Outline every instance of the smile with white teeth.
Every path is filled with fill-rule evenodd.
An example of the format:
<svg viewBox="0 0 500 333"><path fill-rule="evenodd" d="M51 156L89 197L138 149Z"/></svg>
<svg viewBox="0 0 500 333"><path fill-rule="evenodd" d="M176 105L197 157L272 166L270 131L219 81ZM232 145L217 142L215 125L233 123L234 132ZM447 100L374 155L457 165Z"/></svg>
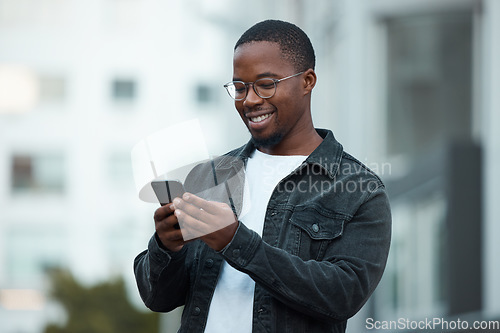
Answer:
<svg viewBox="0 0 500 333"><path fill-rule="evenodd" d="M257 123L262 121L268 118L271 114L272 113L267 113L269 114L260 115L262 116L252 117L250 119L251 121Z"/></svg>

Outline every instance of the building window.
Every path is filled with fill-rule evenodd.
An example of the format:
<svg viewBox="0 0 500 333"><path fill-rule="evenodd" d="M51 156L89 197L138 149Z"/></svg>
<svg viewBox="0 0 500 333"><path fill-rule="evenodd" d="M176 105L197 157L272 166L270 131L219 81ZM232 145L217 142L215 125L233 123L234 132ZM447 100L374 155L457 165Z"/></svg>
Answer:
<svg viewBox="0 0 500 333"><path fill-rule="evenodd" d="M133 188L133 176L131 160L129 152L125 153L115 152L110 155L108 159L108 173L107 177L109 180L111 185L116 188Z"/></svg>
<svg viewBox="0 0 500 333"><path fill-rule="evenodd" d="M209 103L213 101L213 90L209 85L203 84L199 84L196 88L196 98L197 102L201 104L205 104Z"/></svg>
<svg viewBox="0 0 500 333"><path fill-rule="evenodd" d="M122 103L129 103L134 101L137 97L137 84L135 80L131 79L116 79L112 81L112 98L115 102Z"/></svg>
<svg viewBox="0 0 500 333"><path fill-rule="evenodd" d="M388 141L388 154L394 156L402 155L412 158L427 152L437 145L452 139L467 139L471 138L472 98L472 17L470 12L449 12L394 18L387 20L388 56Z"/></svg>
<svg viewBox="0 0 500 333"><path fill-rule="evenodd" d="M11 188L13 193L62 193L64 189L64 161L62 155L57 154L49 155L39 155L35 156L27 155L15 155L12 157L11 170L12 174L11 181Z"/></svg>
<svg viewBox="0 0 500 333"><path fill-rule="evenodd" d="M39 92L38 81L35 73L29 68L22 65L0 64L0 114L29 112L35 106L38 101Z"/></svg>
<svg viewBox="0 0 500 333"><path fill-rule="evenodd" d="M133 28L140 24L141 24L144 12L144 2L140 0L109 0L107 1L103 1L104 5L103 17L104 23L113 29L128 29Z"/></svg>
<svg viewBox="0 0 500 333"><path fill-rule="evenodd" d="M47 27L62 26L69 23L68 19L71 15L71 6L68 1L62 0L2 0L0 3L0 26L17 27L37 27L42 26Z"/></svg>
<svg viewBox="0 0 500 333"><path fill-rule="evenodd" d="M20 225L8 227L5 231L6 258L4 267L5 269L5 276L9 281L31 285L42 279L48 268L57 267L61 267L66 262L65 253L65 240L67 237L65 230L59 226L50 225L24 227Z"/></svg>
<svg viewBox="0 0 500 333"><path fill-rule="evenodd" d="M64 77L58 76L42 75L39 77L40 91L40 103L55 103L63 101L66 97L66 81Z"/></svg>
<svg viewBox="0 0 500 333"><path fill-rule="evenodd" d="M481 180L480 149L471 143L472 133L472 83L473 25L472 12L450 11L388 18L385 22L387 30L387 151L389 156L401 157L410 162L405 177L390 179L386 182L393 209L394 226L391 253L385 277L381 282L374 312L383 317L394 317L403 313L420 316L439 315L451 316L481 310L481 213L480 192ZM464 261L469 264L464 268Z"/></svg>

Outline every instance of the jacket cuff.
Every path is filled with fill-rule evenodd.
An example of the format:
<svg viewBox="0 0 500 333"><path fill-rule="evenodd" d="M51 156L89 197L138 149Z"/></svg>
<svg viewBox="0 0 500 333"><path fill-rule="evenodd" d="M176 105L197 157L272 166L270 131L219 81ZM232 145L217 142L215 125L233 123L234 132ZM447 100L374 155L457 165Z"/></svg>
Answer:
<svg viewBox="0 0 500 333"><path fill-rule="evenodd" d="M224 259L233 266L240 267L245 267L251 260L254 256L257 247L262 241L259 235L254 231L246 227L243 223L239 222L238 228L233 238L229 244L220 252Z"/></svg>
<svg viewBox="0 0 500 333"><path fill-rule="evenodd" d="M148 250L151 258L158 264L164 265L168 264L172 260L174 260L185 257L186 248L185 245L179 252L174 252L166 249L162 244L156 232L151 238L148 245Z"/></svg>

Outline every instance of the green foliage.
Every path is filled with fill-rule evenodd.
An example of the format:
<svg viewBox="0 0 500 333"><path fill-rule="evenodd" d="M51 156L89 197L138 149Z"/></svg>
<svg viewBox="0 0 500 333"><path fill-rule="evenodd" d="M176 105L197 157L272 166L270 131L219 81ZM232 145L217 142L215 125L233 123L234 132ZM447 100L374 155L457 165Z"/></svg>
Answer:
<svg viewBox="0 0 500 333"><path fill-rule="evenodd" d="M49 273L52 286L51 297L63 306L67 314L67 320L64 326L59 326L55 324L48 324L43 333L151 333L158 332L159 326L159 317L157 313L150 312L146 313L139 311L132 306L126 296L125 284L122 278L118 278L89 287L84 286L74 279L71 273L65 270L53 269Z"/></svg>

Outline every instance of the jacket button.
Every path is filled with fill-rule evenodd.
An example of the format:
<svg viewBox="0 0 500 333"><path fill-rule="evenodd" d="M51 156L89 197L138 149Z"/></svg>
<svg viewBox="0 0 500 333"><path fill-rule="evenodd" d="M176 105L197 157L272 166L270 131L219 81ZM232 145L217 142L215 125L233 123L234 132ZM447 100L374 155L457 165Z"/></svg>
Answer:
<svg viewBox="0 0 500 333"><path fill-rule="evenodd" d="M196 316L197 316L201 313L201 309L199 307L195 307L192 312L193 315Z"/></svg>
<svg viewBox="0 0 500 333"><path fill-rule="evenodd" d="M240 253L240 250L238 249L233 250L233 254L232 252L234 258L235 258L239 257Z"/></svg>
<svg viewBox="0 0 500 333"><path fill-rule="evenodd" d="M207 259L205 263L205 265L207 268L211 268L213 266L214 262L212 259Z"/></svg>
<svg viewBox="0 0 500 333"><path fill-rule="evenodd" d="M312 229L314 232L318 232L319 230L319 228L318 223L317 225L316 223L312 225Z"/></svg>

